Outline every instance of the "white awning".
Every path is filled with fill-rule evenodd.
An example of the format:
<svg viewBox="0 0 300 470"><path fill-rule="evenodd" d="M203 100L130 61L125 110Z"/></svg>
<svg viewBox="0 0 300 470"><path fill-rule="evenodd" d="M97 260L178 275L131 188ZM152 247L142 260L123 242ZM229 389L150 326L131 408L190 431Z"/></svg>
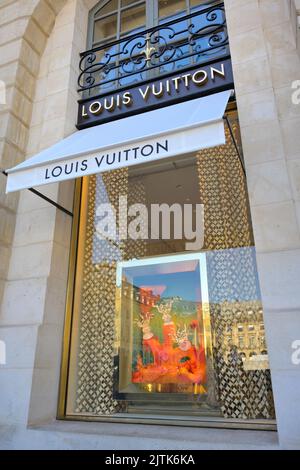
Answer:
<svg viewBox="0 0 300 470"><path fill-rule="evenodd" d="M7 193L23 189L107 171L196 151L202 149L225 144L225 135L223 118L231 91L225 91L220 93L170 106L78 131L49 148L30 158L15 167L8 170Z"/></svg>

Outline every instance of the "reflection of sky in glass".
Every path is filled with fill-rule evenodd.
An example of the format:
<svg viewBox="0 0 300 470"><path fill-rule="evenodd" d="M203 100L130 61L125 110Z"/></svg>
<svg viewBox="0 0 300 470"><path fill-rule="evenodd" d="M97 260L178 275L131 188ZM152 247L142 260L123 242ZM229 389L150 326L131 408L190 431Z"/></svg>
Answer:
<svg viewBox="0 0 300 470"><path fill-rule="evenodd" d="M260 290L256 264L256 256L254 247L242 247L223 250L206 251L206 256L207 276L204 269L205 274L201 279L201 284L204 292L208 289L209 303L240 302L261 300ZM122 268L122 275L126 276L128 282L132 283L138 287L145 286L167 286L164 291L162 297L180 296L186 300L196 301L200 298L199 287L196 283L200 281L199 263L192 268L189 264L184 265L184 261L180 261L180 257L185 255L177 254L175 263L159 263L152 265L147 265L147 258L144 266L141 264L138 266ZM196 260L197 254L194 255Z"/></svg>
<svg viewBox="0 0 300 470"><path fill-rule="evenodd" d="M166 286L160 298L169 298L178 296L185 300L196 302L201 301L200 286L200 278L199 265L198 263L195 271L185 272L178 272L166 274L155 274L140 276L134 276L134 269L129 269L131 277L133 275L133 283L137 288L148 286Z"/></svg>
<svg viewBox="0 0 300 470"><path fill-rule="evenodd" d="M194 31L198 31L198 30L203 28L203 27L212 25L221 24L224 22L224 12L220 9L214 9L213 13L216 15L216 19L212 21L208 21L207 17L206 19L206 14L198 15L194 16L191 20L194 26L193 32ZM212 15L208 15L209 19ZM196 11L194 10L194 8L192 12Z"/></svg>

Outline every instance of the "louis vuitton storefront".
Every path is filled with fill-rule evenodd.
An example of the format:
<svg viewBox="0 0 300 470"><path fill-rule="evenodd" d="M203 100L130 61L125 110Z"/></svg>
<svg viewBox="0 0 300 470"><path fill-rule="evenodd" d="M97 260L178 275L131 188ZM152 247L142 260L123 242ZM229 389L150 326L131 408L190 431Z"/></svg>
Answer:
<svg viewBox="0 0 300 470"><path fill-rule="evenodd" d="M201 434L201 428L214 428L226 433L236 429L266 435L266 447L275 445L278 416L282 419L276 364L276 335L273 330L263 254L273 252L262 247L269 235L259 227L263 219L257 199L266 192L259 174L247 160L252 141L254 159L273 150L272 142L260 144L275 123L258 125L255 116L270 112L266 104L244 105L251 96L251 89L238 100L242 77L236 43L229 30L235 28L235 8L218 1L181 0L175 1L82 1L66 1L55 23L48 55L41 64L36 92L42 96L45 78L50 89L58 55L55 46L66 27L71 9L76 17L73 37L87 37L88 50L80 55L76 130L71 131L70 114L65 114L62 138L48 139L49 117L38 132L39 109L52 109L56 93L52 93L33 108L27 158L15 165L5 165L6 194L21 194L16 232L22 224L26 231L14 243L21 257L24 240L35 231L43 231L42 239L51 225L53 238L43 249L43 260L38 262L38 238L30 243L30 261L21 268L28 273L26 281L18 284L20 299L37 313L42 302L44 310L35 333L35 351L27 423L36 433L52 419L57 427L72 425L97 426L112 436L120 436L119 448L126 448L126 432L144 432L141 448L157 444L147 444L146 429L173 429L174 444L181 434L180 425ZM15 302L8 300L16 287L13 277L14 261L10 261L3 312ZM74 110L75 90L64 102ZM57 114L53 120L59 129L63 118ZM40 297L40 302L26 293L26 287ZM23 446L28 447L26 433L22 431ZM68 90L73 84L71 63ZM110 446L107 435L100 447ZM86 26L75 24L85 16ZM256 193L255 181L263 186ZM50 268L41 268L46 258ZM51 426L43 431L51 434ZM57 102L61 107L62 93Z"/></svg>

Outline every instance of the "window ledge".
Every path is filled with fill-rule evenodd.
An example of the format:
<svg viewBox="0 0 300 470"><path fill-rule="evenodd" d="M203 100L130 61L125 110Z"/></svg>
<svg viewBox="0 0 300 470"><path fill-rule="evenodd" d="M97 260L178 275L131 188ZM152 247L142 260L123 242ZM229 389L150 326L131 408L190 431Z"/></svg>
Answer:
<svg viewBox="0 0 300 470"><path fill-rule="evenodd" d="M130 450L141 449L175 449L179 450L214 449L258 449L262 450L271 449L279 449L277 433L273 431L255 431L251 430L204 428L184 427L184 434L181 427L172 426L159 426L122 423L114 423L62 421L56 421L28 427L28 432L35 432L39 431L54 434L62 433L62 447L65 442L68 449L71 441L72 448L85 449L126 449Z"/></svg>

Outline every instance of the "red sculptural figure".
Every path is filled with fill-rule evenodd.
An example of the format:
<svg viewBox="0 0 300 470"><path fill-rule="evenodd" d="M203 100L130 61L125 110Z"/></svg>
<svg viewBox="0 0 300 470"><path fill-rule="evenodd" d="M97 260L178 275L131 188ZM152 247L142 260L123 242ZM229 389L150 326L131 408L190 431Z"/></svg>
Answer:
<svg viewBox="0 0 300 470"><path fill-rule="evenodd" d="M153 305L149 308L149 301L146 307L141 304L141 315L137 325L142 329L143 337L143 346L145 350L151 351L153 358L153 363L144 365L141 357L138 358L136 370L133 372L132 383L158 383L162 384L171 383L180 383L201 384L205 383L206 377L206 369L205 352L203 347L197 348L191 343L186 325L182 328L177 328L173 321L170 313L172 305L171 302L156 307L162 315L163 325L162 327L163 339L161 343L151 330L151 320L154 316L151 312ZM194 321L190 326L191 330L197 328L197 322ZM152 293L147 292L148 299L152 298ZM145 291L143 294L145 299Z"/></svg>

